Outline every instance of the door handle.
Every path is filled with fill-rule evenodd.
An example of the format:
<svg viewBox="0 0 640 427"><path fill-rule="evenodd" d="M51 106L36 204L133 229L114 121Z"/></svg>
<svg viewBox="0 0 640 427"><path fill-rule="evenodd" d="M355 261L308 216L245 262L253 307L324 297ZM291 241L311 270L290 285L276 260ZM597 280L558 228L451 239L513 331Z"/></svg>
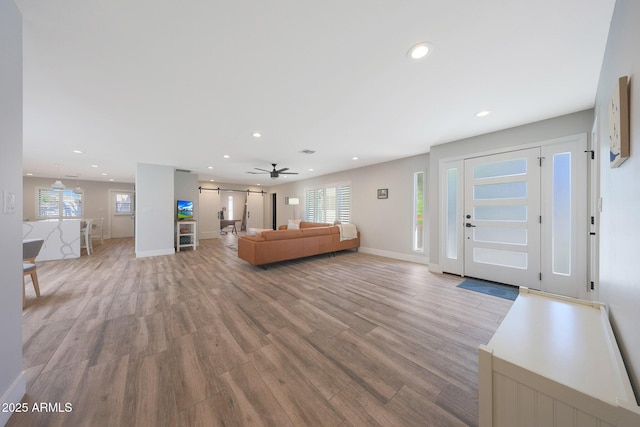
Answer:
<svg viewBox="0 0 640 427"><path fill-rule="evenodd" d="M467 222L465 225L468 229L469 228L476 227L476 226L472 224Z"/></svg>

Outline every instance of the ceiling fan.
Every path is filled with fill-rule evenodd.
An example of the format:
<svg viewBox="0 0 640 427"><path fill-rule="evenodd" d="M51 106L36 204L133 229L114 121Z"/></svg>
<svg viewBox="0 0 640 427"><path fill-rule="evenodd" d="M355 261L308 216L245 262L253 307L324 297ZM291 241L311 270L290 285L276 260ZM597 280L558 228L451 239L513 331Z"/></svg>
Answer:
<svg viewBox="0 0 640 427"><path fill-rule="evenodd" d="M286 172L290 168L286 168L276 169L277 164L273 163L275 164L272 164L273 168L273 170L271 171L259 168L253 168L262 172L256 172L250 171L246 173L255 174L270 174L270 177L274 179L279 177L279 175L288 175L299 174L296 172Z"/></svg>

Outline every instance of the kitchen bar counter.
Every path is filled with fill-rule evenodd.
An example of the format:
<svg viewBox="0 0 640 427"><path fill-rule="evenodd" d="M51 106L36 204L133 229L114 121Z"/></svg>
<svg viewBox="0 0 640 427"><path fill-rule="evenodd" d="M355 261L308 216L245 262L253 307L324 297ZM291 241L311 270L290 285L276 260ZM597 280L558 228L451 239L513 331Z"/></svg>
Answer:
<svg viewBox="0 0 640 427"><path fill-rule="evenodd" d="M23 222L23 239L41 238L44 239L44 245L35 261L42 261L75 258L80 258L80 237L81 219L67 219L65 220L48 220Z"/></svg>

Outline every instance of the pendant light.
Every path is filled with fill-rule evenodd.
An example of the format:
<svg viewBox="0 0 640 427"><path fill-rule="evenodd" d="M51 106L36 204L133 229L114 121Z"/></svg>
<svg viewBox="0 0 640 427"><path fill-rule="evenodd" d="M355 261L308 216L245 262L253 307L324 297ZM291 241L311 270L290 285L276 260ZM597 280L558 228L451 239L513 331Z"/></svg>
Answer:
<svg viewBox="0 0 640 427"><path fill-rule="evenodd" d="M60 174L60 170L61 166L60 164L57 164L58 170L58 177L56 181L51 185L51 188L55 190L64 190L66 187L61 181L59 178Z"/></svg>
<svg viewBox="0 0 640 427"><path fill-rule="evenodd" d="M82 194L83 192L83 190L81 186L80 188L79 181L79 174L77 174L77 184L74 190L73 191L74 194Z"/></svg>

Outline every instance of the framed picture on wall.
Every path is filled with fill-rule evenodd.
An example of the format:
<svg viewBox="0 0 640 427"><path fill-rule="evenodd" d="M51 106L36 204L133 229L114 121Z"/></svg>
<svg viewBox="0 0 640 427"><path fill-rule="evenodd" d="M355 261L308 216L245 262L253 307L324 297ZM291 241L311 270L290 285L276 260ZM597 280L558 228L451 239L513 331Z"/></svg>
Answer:
<svg viewBox="0 0 640 427"><path fill-rule="evenodd" d="M388 189L378 189L377 192L377 198L380 199L387 199L388 197Z"/></svg>
<svg viewBox="0 0 640 427"><path fill-rule="evenodd" d="M627 75L619 78L612 95L609 105L609 128L610 150L610 164L611 168L615 168L621 165L630 155L629 126L629 112L628 91L627 87L628 79Z"/></svg>

